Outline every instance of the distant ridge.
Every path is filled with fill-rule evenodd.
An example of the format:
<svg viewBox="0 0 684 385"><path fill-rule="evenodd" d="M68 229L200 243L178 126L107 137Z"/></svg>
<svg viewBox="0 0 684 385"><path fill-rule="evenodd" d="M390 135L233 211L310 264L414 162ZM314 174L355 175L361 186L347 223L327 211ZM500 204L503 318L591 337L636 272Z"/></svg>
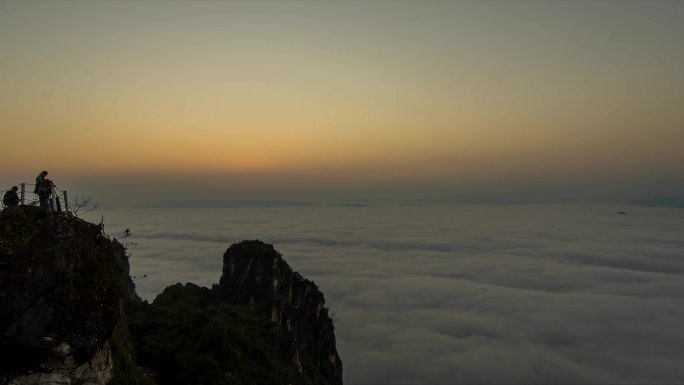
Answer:
<svg viewBox="0 0 684 385"><path fill-rule="evenodd" d="M657 197L657 198L638 200L626 203L632 205L644 206L661 207L680 208L684 208L684 198L680 197Z"/></svg>
<svg viewBox="0 0 684 385"><path fill-rule="evenodd" d="M328 206L341 207L347 207L358 208L369 207L371 206L367 204L357 203L335 203L331 204L328 204Z"/></svg>
<svg viewBox="0 0 684 385"><path fill-rule="evenodd" d="M311 206L316 205L310 202L296 201L266 200L209 200L187 201L177 200L175 201L166 201L158 202L135 206L135 208L226 208L249 207L294 207Z"/></svg>

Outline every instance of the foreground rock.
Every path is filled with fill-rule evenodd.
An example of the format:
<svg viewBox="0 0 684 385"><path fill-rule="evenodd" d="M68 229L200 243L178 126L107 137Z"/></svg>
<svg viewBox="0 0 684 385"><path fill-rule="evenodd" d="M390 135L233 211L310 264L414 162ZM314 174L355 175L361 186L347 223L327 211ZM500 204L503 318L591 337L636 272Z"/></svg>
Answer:
<svg viewBox="0 0 684 385"><path fill-rule="evenodd" d="M109 341L119 319L124 287L130 280L128 272L129 268L123 247L105 236L100 227L78 219L44 212L34 207L10 207L0 212L0 384L105 384L112 376L113 360Z"/></svg>

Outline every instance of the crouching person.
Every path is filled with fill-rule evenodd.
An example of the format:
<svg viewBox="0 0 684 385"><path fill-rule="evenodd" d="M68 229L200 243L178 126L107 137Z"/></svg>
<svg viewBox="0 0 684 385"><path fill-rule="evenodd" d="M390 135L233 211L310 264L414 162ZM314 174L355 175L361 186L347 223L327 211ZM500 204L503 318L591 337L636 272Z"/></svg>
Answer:
<svg viewBox="0 0 684 385"><path fill-rule="evenodd" d="M7 206L16 206L20 203L20 199L17 193L18 189L18 186L14 186L4 194L3 199L3 203Z"/></svg>

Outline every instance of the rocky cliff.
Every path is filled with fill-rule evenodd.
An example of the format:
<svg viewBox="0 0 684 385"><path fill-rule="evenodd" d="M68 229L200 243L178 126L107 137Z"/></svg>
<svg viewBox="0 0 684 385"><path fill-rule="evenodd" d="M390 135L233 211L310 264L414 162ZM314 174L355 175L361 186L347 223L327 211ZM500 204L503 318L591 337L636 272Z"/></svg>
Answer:
<svg viewBox="0 0 684 385"><path fill-rule="evenodd" d="M0 384L104 384L111 378L113 362L109 341L120 316L122 299L130 282L128 262L122 246L104 235L100 227L74 218L46 213L34 207L9 207L0 212Z"/></svg>
<svg viewBox="0 0 684 385"><path fill-rule="evenodd" d="M292 362L302 376L301 380L308 379L314 384L342 384L342 364L336 349L333 323L325 306L324 296L315 283L305 279L299 274L291 269L278 252L272 246L259 241L244 241L230 247L224 255L223 273L218 286L214 288L221 300L231 303L245 305L254 304L271 318L273 344L281 354Z"/></svg>
<svg viewBox="0 0 684 385"><path fill-rule="evenodd" d="M170 286L150 304L140 300L135 293L124 248L104 234L100 227L72 217L46 213L34 207L11 207L0 212L0 385L38 384L49 385L191 384L196 385L247 384L342 384L342 364L336 350L333 324L318 287L292 270L273 247L259 241L245 241L231 246L224 255L224 268L219 284L210 289L190 284Z"/></svg>
<svg viewBox="0 0 684 385"><path fill-rule="evenodd" d="M139 354L139 362L160 384L182 384L191 383L195 385L240 384L342 384L342 363L336 350L333 324L324 305L324 297L316 285L293 271L272 246L259 241L244 241L231 246L224 255L223 274L218 285L210 289L190 284L179 284L166 288L152 304L128 315L129 323Z"/></svg>

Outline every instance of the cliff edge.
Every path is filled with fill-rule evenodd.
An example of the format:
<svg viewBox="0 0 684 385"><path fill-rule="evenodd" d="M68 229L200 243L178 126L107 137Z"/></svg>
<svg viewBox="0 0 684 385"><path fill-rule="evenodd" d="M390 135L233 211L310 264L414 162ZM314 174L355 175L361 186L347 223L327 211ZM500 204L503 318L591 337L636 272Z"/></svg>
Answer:
<svg viewBox="0 0 684 385"><path fill-rule="evenodd" d="M293 363L304 379L309 379L312 384L342 384L342 363L336 349L336 345L333 322L328 313L323 294L315 283L302 277L299 273L295 272L272 246L259 241L244 241L233 245L224 253L223 273L218 286L214 288L221 300L231 303L246 305L251 304L255 305L270 318L272 338L279 352Z"/></svg>
<svg viewBox="0 0 684 385"><path fill-rule="evenodd" d="M123 247L117 242L107 238L100 227L79 219L45 212L34 206L7 207L0 214L0 384L104 384L111 378L113 362L109 341L120 317L122 299L130 282L128 262Z"/></svg>
<svg viewBox="0 0 684 385"><path fill-rule="evenodd" d="M101 385L188 384L199 385L246 384L342 384L342 363L336 349L333 323L328 314L323 295L315 284L292 270L273 246L259 241L245 241L232 245L224 255L223 273L218 284L210 289L189 283L173 285L165 289L151 304L141 301L135 292L125 251L120 243L109 238L100 227L77 218L43 211L32 206L8 207L0 213L0 385Z"/></svg>
<svg viewBox="0 0 684 385"><path fill-rule="evenodd" d="M238 384L323 384L342 385L342 363L336 349L333 323L326 308L323 295L315 284L292 270L272 245L255 240L241 242L230 246L224 255L223 273L218 284L209 289L192 284L178 284L168 287L149 305L129 314L128 320L138 353L139 362L159 384L178 384L191 383L195 385Z"/></svg>

